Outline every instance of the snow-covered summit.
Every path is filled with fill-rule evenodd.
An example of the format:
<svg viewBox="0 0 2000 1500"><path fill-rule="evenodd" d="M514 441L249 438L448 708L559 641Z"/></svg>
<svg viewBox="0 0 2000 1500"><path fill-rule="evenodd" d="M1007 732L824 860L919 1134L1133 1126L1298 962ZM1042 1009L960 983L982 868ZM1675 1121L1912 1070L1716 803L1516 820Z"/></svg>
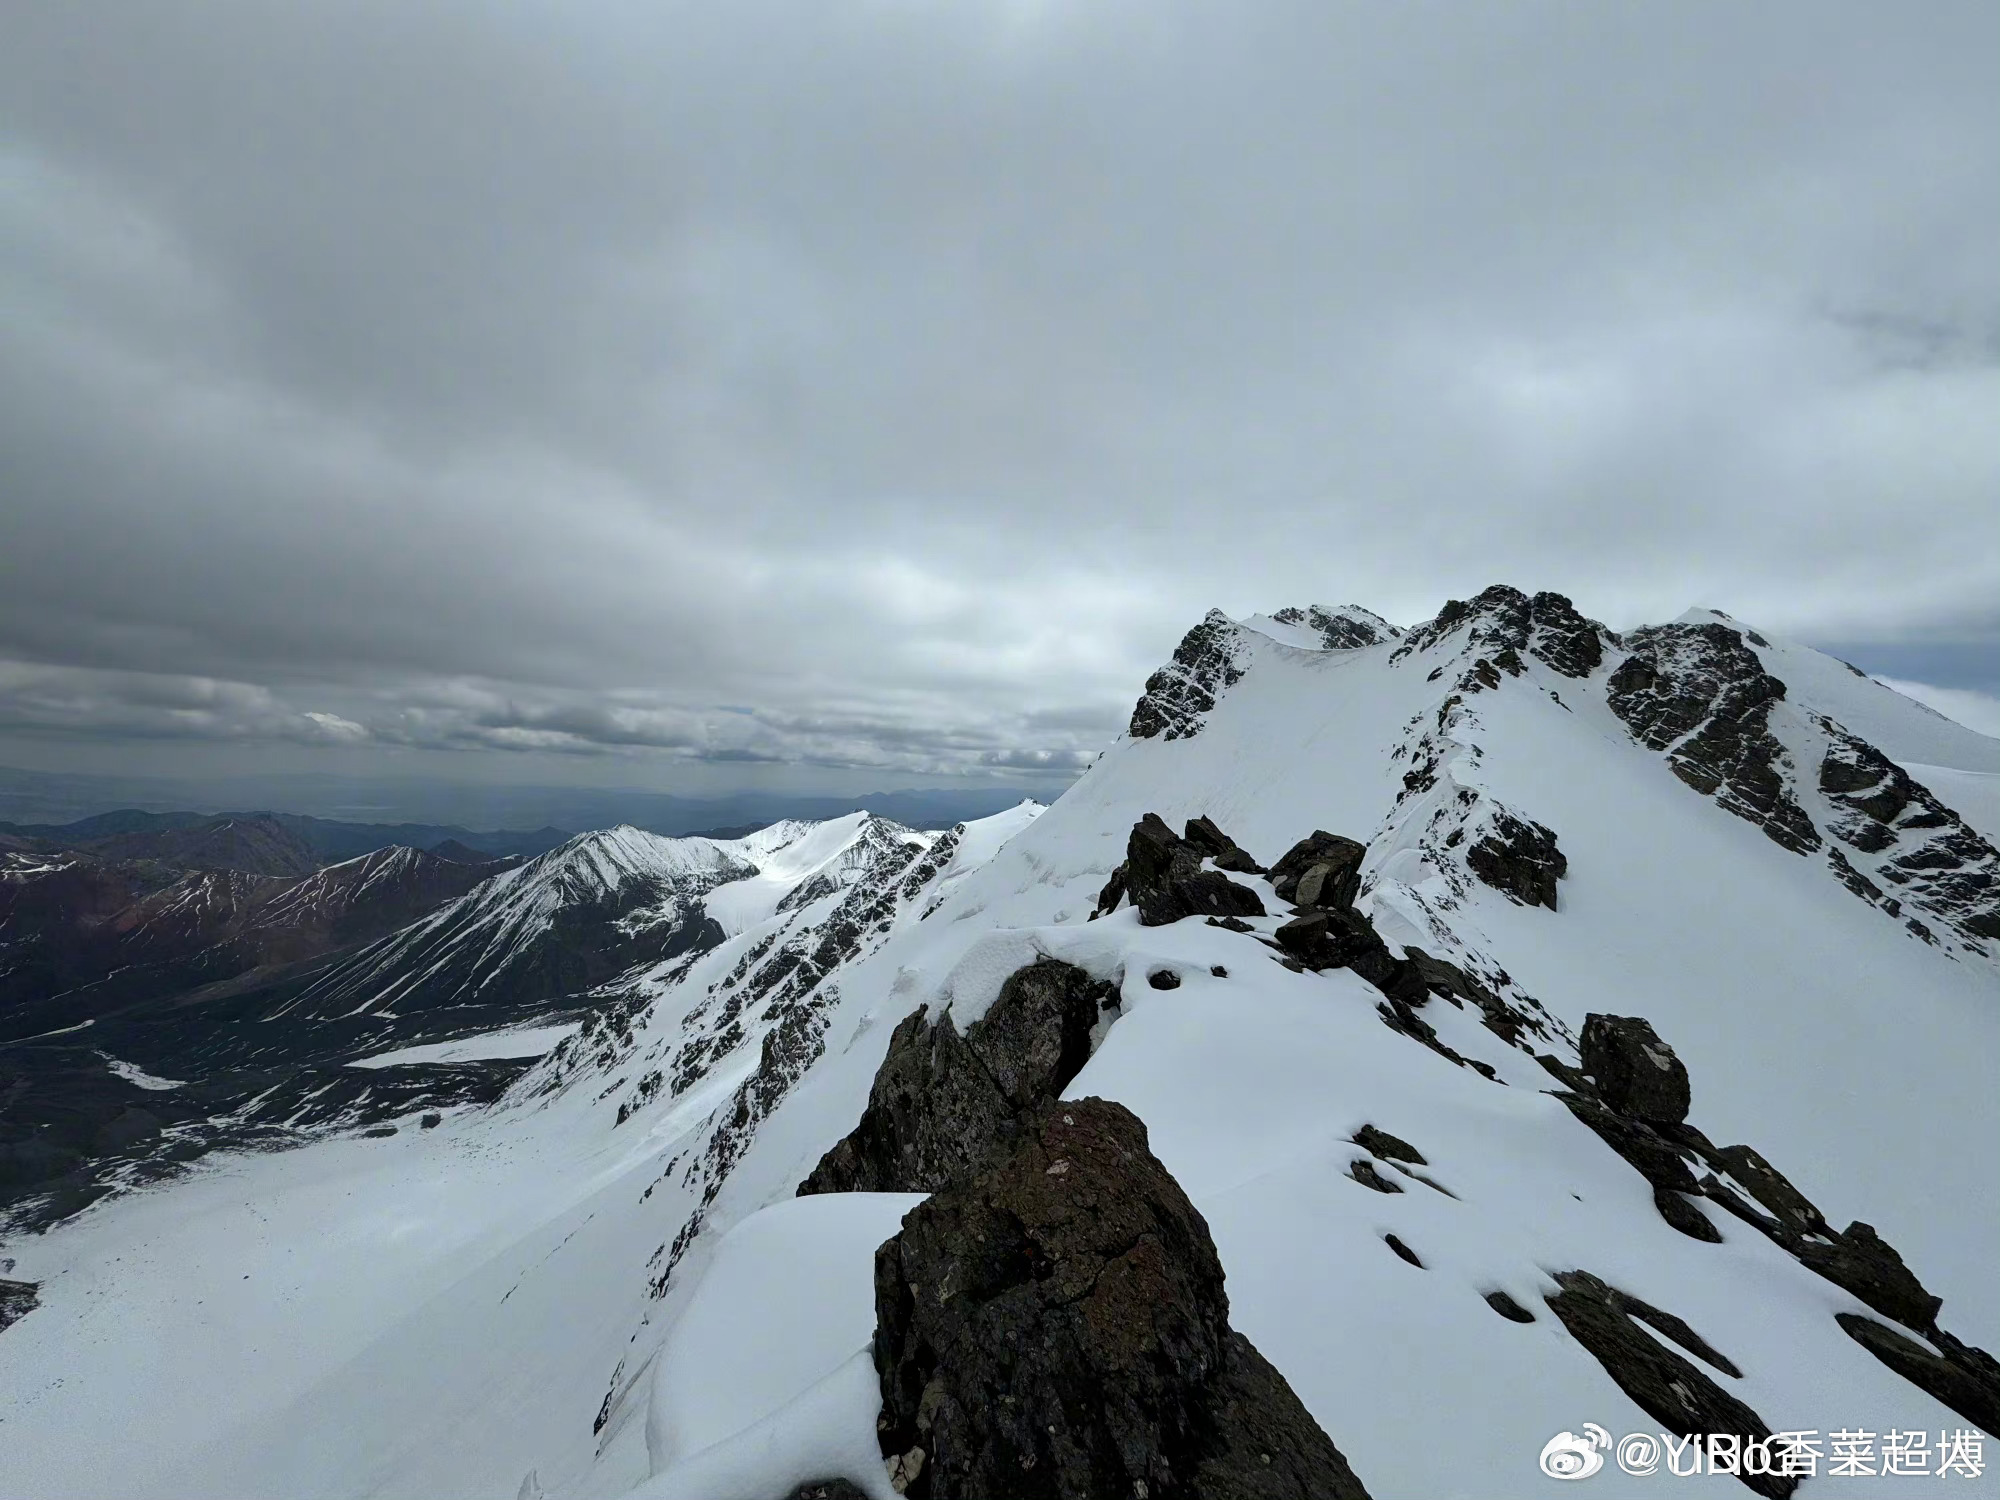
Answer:
<svg viewBox="0 0 2000 1500"><path fill-rule="evenodd" d="M860 815L714 845L612 915L582 1025L490 1109L221 1167L13 1250L44 1304L7 1331L10 1389L36 1400L0 1458L0 1487L53 1494L166 1486L185 1493L474 1494L764 1500L835 1479L882 1500L918 1463L880 1450L877 1247L900 1232L918 1191L795 1193L838 1145L925 1111L925 1069L988 1021L1023 970L1067 965L1096 1010L1062 1039L1061 1098L1123 1104L1214 1237L1230 1315L1375 1495L1567 1493L1536 1459L1560 1432L1660 1433L1664 1401L1724 1398L1770 1431L1960 1431L2000 1320L1991 1269L2000 1223L1991 1195L1938 1190L1965 1145L1998 1134L1993 850L1905 760L1989 765L1990 742L1931 732L1927 713L1826 659L1714 616L1612 633L1557 595L1496 587L1368 645L1330 644L1309 618L1207 616L1147 683L1129 727L1061 799L927 836ZM1591 1016L1642 1017L1685 1070L1693 1103L1636 1106L1586 1048ZM1141 916L1131 889L1147 848L1193 888L1227 890L1229 915ZM135 1413L123 1447L83 1442L104 1408ZM409 956L492 941L444 921ZM1630 1479L1607 1458L1595 1492L1642 1495L1666 1479ZM1351 849L1346 897L1318 854ZM1895 1494L1901 1481L1839 1480L1843 1494ZM465 897L464 914L524 877L518 870ZM132 1328L164 1353L134 1376ZM1729 1474L1672 1482L1734 1494Z"/></svg>

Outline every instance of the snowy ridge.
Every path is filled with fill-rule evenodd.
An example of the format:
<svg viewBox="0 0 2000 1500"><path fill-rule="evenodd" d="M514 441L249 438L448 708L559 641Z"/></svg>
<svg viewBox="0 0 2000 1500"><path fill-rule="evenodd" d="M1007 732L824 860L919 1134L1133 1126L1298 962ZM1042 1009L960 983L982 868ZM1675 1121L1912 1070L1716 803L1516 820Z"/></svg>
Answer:
<svg viewBox="0 0 2000 1500"><path fill-rule="evenodd" d="M1535 1462L1551 1435L1599 1422L1614 1434L1662 1429L1554 1309L1587 1276L1667 1318L1676 1359L1776 1430L1953 1430L1968 1420L1876 1356L1849 1324L1894 1325L1933 1353L2000 1338L1991 1262L2000 1216L1990 1196L1936 1191L1950 1153L2000 1132L1993 958L1961 911L1924 941L1903 924L1918 908L1976 901L1981 857L1888 754L1976 759L1983 747L1932 732L1915 706L1869 696L1871 731L1854 729L1844 667L1786 677L1761 637L1747 669L1718 636L1606 631L1553 595L1495 588L1400 636L1330 647L1309 619L1204 620L1147 685L1130 729L1055 803L925 836L862 816L683 851L673 872L591 859L575 893L602 915L611 973L563 994L588 1001L582 1025L491 1108L451 1111L436 1128L227 1162L13 1249L44 1301L8 1331L7 1391L26 1412L0 1456L0 1487L42 1494L148 1492L774 1499L841 1477L875 1500L893 1495L877 1444L872 1257L913 1201L905 1194L793 1193L860 1118L894 1032L919 1010L972 1026L1020 967L1055 958L1109 989L1088 1056L1061 1095L1125 1104L1214 1234L1235 1326L1256 1344L1376 1495L1566 1494ZM1356 911L1429 991L1399 1000L1349 967L1308 967L1277 940L1292 913L1267 874L1226 873L1266 914L1145 926L1130 904L1093 916L1146 813L1176 828L1204 816L1265 867L1320 828L1367 842ZM1687 1125L1621 1121L1582 1066L1586 1014L1647 1016L1692 1076ZM1848 1220L1872 1223L1944 1309L1935 1318L1809 1263L1869 1245ZM391 940L416 959L501 938L432 919ZM465 897L460 913L528 911L526 866ZM1828 859L1834 848L1902 910L1864 911ZM121 1445L82 1442L106 1408L135 1414ZM1607 1470L1593 1492L1643 1496L1662 1484ZM1814 1210L1794 1232L1766 1168ZM1895 1495L1907 1481L1847 1479L1841 1493ZM1722 1474L1673 1484L1732 1495L1741 1481ZM617 934L636 911L675 917ZM158 1362L132 1374L135 1338Z"/></svg>
<svg viewBox="0 0 2000 1500"><path fill-rule="evenodd" d="M647 929L664 929L669 943L694 920L698 899L716 885L755 874L755 866L706 838L672 839L623 826L579 836L526 864L492 877L460 900L354 957L273 1012L273 1018L301 1010L341 1015L388 1011L420 991L432 1008L500 986L536 983L560 914L580 909L592 910L629 940ZM549 986L559 991L575 977L565 973Z"/></svg>

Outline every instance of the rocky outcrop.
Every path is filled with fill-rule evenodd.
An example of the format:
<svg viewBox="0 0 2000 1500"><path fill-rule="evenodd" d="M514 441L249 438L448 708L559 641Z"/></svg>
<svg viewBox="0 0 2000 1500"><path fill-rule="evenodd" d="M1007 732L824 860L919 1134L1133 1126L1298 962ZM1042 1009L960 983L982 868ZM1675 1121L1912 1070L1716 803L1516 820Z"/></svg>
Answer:
<svg viewBox="0 0 2000 1500"><path fill-rule="evenodd" d="M1746 1145L1717 1146L1685 1119L1690 1094L1685 1067L1644 1019L1593 1014L1586 1019L1582 1042L1583 1070L1568 1069L1551 1057L1542 1060L1572 1087L1556 1094L1575 1116L1652 1184L1656 1206L1665 1222L1691 1237L1715 1243L1724 1237L1692 1200L1701 1195L1771 1240L1805 1267L1846 1291L1867 1307L1933 1341L1936 1352L1856 1314L1838 1314L1843 1328L1891 1368L1983 1426L2000 1405L2000 1362L1937 1326L1943 1300L1931 1293L1872 1225L1858 1221L1835 1231L1815 1204L1762 1155Z"/></svg>
<svg viewBox="0 0 2000 1500"><path fill-rule="evenodd" d="M1262 875L1265 869L1205 815L1186 821L1183 839L1215 864L1216 868L1235 872Z"/></svg>
<svg viewBox="0 0 2000 1500"><path fill-rule="evenodd" d="M1689 1077L1685 1065L1645 1019L1592 1013L1586 1017L1580 1047L1582 1067L1595 1083L1599 1098L1613 1111L1656 1125L1679 1125L1686 1117L1691 1100Z"/></svg>
<svg viewBox="0 0 2000 1500"><path fill-rule="evenodd" d="M877 1250L875 1359L882 1390L881 1442L897 1488L921 1500L1101 1500L1111 1496L1164 1500L1360 1500L1367 1491L1279 1373L1229 1324L1223 1272L1206 1223L1148 1147L1144 1125L1120 1105L1088 1099L1048 1105L1033 1117L1011 1151L979 1175L935 1194L905 1217L900 1233Z"/></svg>
<svg viewBox="0 0 2000 1500"><path fill-rule="evenodd" d="M2000 1369L1989 1356L1981 1362L1937 1354L1904 1334L1855 1313L1837 1313L1836 1320L1853 1339L1891 1369L1991 1435L2000 1436Z"/></svg>
<svg viewBox="0 0 2000 1500"><path fill-rule="evenodd" d="M1359 841L1319 830L1292 846L1268 872L1274 891L1282 899L1307 907L1351 907L1359 890L1360 869L1367 847Z"/></svg>
<svg viewBox="0 0 2000 1500"><path fill-rule="evenodd" d="M1291 607L1278 610L1271 618L1281 623L1309 629L1318 633L1324 650L1352 650L1385 643L1399 638L1402 633L1399 628L1369 611L1353 605L1330 608L1314 605L1303 609Z"/></svg>
<svg viewBox="0 0 2000 1500"><path fill-rule="evenodd" d="M1179 643L1169 663L1150 676L1132 714L1128 731L1133 738L1164 738L1168 741L1197 735L1221 692L1241 680L1244 670L1244 650L1238 627L1219 610L1213 610Z"/></svg>
<svg viewBox="0 0 2000 1500"><path fill-rule="evenodd" d="M1823 841L1787 784L1785 753L1768 725L1770 711L1786 694L1785 684L1767 672L1739 632L1718 622L1647 627L1628 638L1632 651L1607 682L1607 703L1642 745L1667 753L1671 768L1683 782L1759 828L1782 847L1801 853L1818 849Z"/></svg>
<svg viewBox="0 0 2000 1500"><path fill-rule="evenodd" d="M1555 1275L1561 1291L1544 1299L1569 1332L1593 1355L1622 1391L1673 1434L1733 1434L1742 1445L1772 1443L1773 1432L1753 1409L1724 1390L1702 1369L1663 1346L1640 1322L1731 1378L1742 1373L1680 1319L1620 1291L1590 1273L1579 1270ZM1798 1480L1791 1476L1744 1473L1741 1481L1760 1495L1786 1497L1797 1488Z"/></svg>
<svg viewBox="0 0 2000 1500"><path fill-rule="evenodd" d="M0 1279L0 1331L3 1331L39 1305L38 1283ZM12 1263L7 1262L9 1270Z"/></svg>
<svg viewBox="0 0 2000 1500"><path fill-rule="evenodd" d="M1264 908L1256 893L1217 870L1203 868L1204 853L1200 845L1178 837L1158 815L1149 813L1134 827L1129 839L1122 883L1124 892L1138 909L1142 925L1163 925L1190 916L1263 916Z"/></svg>
<svg viewBox="0 0 2000 1500"><path fill-rule="evenodd" d="M1858 872L1839 850L1830 850L1836 873L1850 889L1896 918L1911 906L1938 925L1953 928L1974 941L2000 938L2000 852L1920 783L1874 747L1818 715L1813 720L1829 744L1819 768L1818 789L1834 811L1826 830L1869 867L1874 880Z"/></svg>
<svg viewBox="0 0 2000 1500"><path fill-rule="evenodd" d="M1071 964L1045 959L1011 974L990 1008L962 1034L948 1013L930 1020L919 1010L897 1026L857 1128L828 1151L798 1190L799 1195L846 1191L934 1192L967 1175L1015 1138L1022 1114L1057 1096L1089 1059L1091 1031L1114 992Z"/></svg>
<svg viewBox="0 0 2000 1500"><path fill-rule="evenodd" d="M1558 848L1554 831L1496 808L1485 833L1468 848L1465 858L1467 866L1480 881L1501 891L1520 904L1557 910L1557 882L1567 873L1567 859Z"/></svg>
<svg viewBox="0 0 2000 1500"><path fill-rule="evenodd" d="M1450 600L1434 619L1407 632L1393 659L1400 660L1412 652L1428 651L1463 629L1468 652L1499 662L1510 653L1527 653L1567 677L1588 677L1602 662L1605 641L1617 640L1604 627L1580 614L1566 596L1542 591L1531 597L1514 588L1496 584L1468 601Z"/></svg>

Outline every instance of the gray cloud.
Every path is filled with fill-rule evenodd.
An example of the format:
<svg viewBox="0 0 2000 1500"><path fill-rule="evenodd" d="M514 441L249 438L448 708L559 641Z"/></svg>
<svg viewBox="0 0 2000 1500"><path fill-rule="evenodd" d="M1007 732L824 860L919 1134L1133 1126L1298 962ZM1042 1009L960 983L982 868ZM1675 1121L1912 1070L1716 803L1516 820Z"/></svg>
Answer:
<svg viewBox="0 0 2000 1500"><path fill-rule="evenodd" d="M1991 413L2000 390L2000 18L1988 4L1518 5L1472 12L1311 2L1038 4L473 5L136 3L27 9L0 59L0 657L0 735L261 739L350 760L392 747L975 773L1072 767L1116 728L1145 674L1203 610L1351 599L1408 621L1496 579L1563 589L1615 624L1712 603L1777 630L1843 642L1979 634L2000 580Z"/></svg>

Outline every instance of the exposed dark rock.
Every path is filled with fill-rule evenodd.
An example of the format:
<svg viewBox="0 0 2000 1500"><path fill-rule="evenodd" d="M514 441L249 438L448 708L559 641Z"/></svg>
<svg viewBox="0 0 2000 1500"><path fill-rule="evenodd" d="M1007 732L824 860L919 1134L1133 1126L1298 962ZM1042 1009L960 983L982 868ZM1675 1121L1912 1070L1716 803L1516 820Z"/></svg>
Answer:
<svg viewBox="0 0 2000 1500"><path fill-rule="evenodd" d="M1690 1237L1710 1243L1722 1243L1723 1235L1688 1196L1679 1192L1656 1188L1654 1194L1655 1204L1663 1219L1672 1227Z"/></svg>
<svg viewBox="0 0 2000 1500"><path fill-rule="evenodd" d="M1170 662L1150 677L1132 715L1128 731L1133 738L1161 737L1171 740L1197 735L1220 693L1242 679L1244 669L1239 629L1220 610L1211 610L1202 622L1189 631L1177 647Z"/></svg>
<svg viewBox="0 0 2000 1500"><path fill-rule="evenodd" d="M420 1128L424 1130L434 1129L442 1123L442 1114L435 1112L427 1112L420 1117Z"/></svg>
<svg viewBox="0 0 2000 1500"><path fill-rule="evenodd" d="M1874 869L1880 880L1897 888L1897 898L1887 898L1880 885L1860 873L1836 850L1830 852L1834 872L1850 889L1895 917L1906 903L1975 940L2000 937L2000 851L1893 761L1831 721L1816 717L1815 722L1828 737L1829 749L1819 768L1819 786L1837 812L1828 829L1835 838L1866 856L1881 856Z"/></svg>
<svg viewBox="0 0 2000 1500"><path fill-rule="evenodd" d="M1806 1238L1790 1248L1801 1262L1886 1317L1924 1332L1932 1329L1943 1300L1929 1293L1893 1248L1868 1224L1856 1221L1832 1239Z"/></svg>
<svg viewBox="0 0 2000 1500"><path fill-rule="evenodd" d="M1611 636L1602 626L1580 615L1567 597L1546 591L1530 597L1511 587L1496 584L1468 601L1449 600L1436 618L1407 632L1393 659L1398 661L1410 652L1428 650L1462 627L1468 627L1467 649L1495 659L1502 653L1524 651L1567 676L1586 677L1601 663L1604 641Z"/></svg>
<svg viewBox="0 0 2000 1500"><path fill-rule="evenodd" d="M38 1283L0 1279L0 1332L4 1330L34 1309L39 1303Z"/></svg>
<svg viewBox="0 0 2000 1500"><path fill-rule="evenodd" d="M1314 971L1349 968L1406 1008L1424 1004L1430 995L1413 965L1393 957L1370 923L1351 908L1313 910L1280 926L1272 936L1281 949Z"/></svg>
<svg viewBox="0 0 2000 1500"><path fill-rule="evenodd" d="M1270 868L1269 877L1274 890L1281 899L1301 904L1325 906L1350 905L1359 882L1359 867L1366 853L1366 846L1349 838L1318 830L1293 846ZM1297 892L1306 873L1321 865L1332 866L1331 870L1324 875L1312 901L1304 901Z"/></svg>
<svg viewBox="0 0 2000 1500"><path fill-rule="evenodd" d="M1417 1165L1429 1165L1426 1159L1413 1145L1368 1123L1355 1133L1353 1141L1375 1156L1387 1160L1396 1160Z"/></svg>
<svg viewBox="0 0 2000 1500"><path fill-rule="evenodd" d="M1665 1347L1633 1321L1639 1317L1727 1373L1738 1373L1682 1321L1625 1295L1585 1271L1571 1271L1555 1276L1562 1290L1544 1299L1569 1331L1594 1356L1625 1394L1674 1434L1733 1434L1742 1442L1770 1443L1772 1432L1755 1411L1725 1391L1704 1371ZM1765 1474L1744 1474L1741 1481L1758 1493L1776 1498L1790 1495L1798 1487L1796 1477Z"/></svg>
<svg viewBox="0 0 2000 1500"><path fill-rule="evenodd" d="M1482 882L1502 891L1521 904L1557 909L1557 882L1566 874L1567 860L1557 846L1555 833L1544 826L1496 809L1489 830L1470 846L1465 855L1467 865Z"/></svg>
<svg viewBox="0 0 2000 1500"><path fill-rule="evenodd" d="M1135 825L1129 838L1126 865L1126 888L1144 926L1164 925L1191 915L1262 916L1265 910L1255 892L1215 870L1203 870L1199 849L1176 836L1158 815L1149 813Z"/></svg>
<svg viewBox="0 0 2000 1500"><path fill-rule="evenodd" d="M1668 753L1671 768L1685 783L1757 826L1782 847L1801 853L1819 848L1822 839L1793 795L1783 770L1788 761L1767 723L1771 706L1786 696L1785 684L1767 672L1736 630L1714 622L1647 627L1629 638L1634 651L1614 672L1607 683L1607 702L1641 744Z"/></svg>
<svg viewBox="0 0 2000 1500"><path fill-rule="evenodd" d="M1679 1147L1643 1122L1619 1115L1595 1100L1578 1094L1558 1092L1556 1096L1568 1107L1573 1115L1644 1176L1657 1189L1693 1194L1698 1190L1697 1183Z"/></svg>
<svg viewBox="0 0 2000 1500"><path fill-rule="evenodd" d="M1700 1192L1736 1217L1781 1245L1789 1247L1795 1237L1780 1221L1764 1213L1751 1202L1724 1184L1712 1173L1706 1173L1699 1179Z"/></svg>
<svg viewBox="0 0 2000 1500"><path fill-rule="evenodd" d="M1421 1259L1395 1233L1384 1234L1384 1242L1399 1258L1420 1269L1424 1268Z"/></svg>
<svg viewBox="0 0 2000 1500"><path fill-rule="evenodd" d="M1594 1095L1594 1084L1584 1074L1580 1068L1567 1063L1549 1053L1536 1053L1534 1058L1547 1071L1563 1083L1568 1090L1581 1095Z"/></svg>
<svg viewBox="0 0 2000 1500"><path fill-rule="evenodd" d="M1202 816L1188 821L1184 828L1184 840L1212 860L1218 869L1251 874L1263 874L1264 870L1252 857L1232 840L1208 817Z"/></svg>
<svg viewBox="0 0 2000 1500"><path fill-rule="evenodd" d="M1206 919L1206 925L1212 926L1240 933L1246 933L1255 931L1249 924L1234 916L1225 917L1210 917Z"/></svg>
<svg viewBox="0 0 2000 1500"><path fill-rule="evenodd" d="M1157 990L1171 990L1179 988L1182 982L1178 973L1170 969L1160 969L1149 973L1147 980L1149 986Z"/></svg>
<svg viewBox="0 0 2000 1500"><path fill-rule="evenodd" d="M1598 1097L1613 1110L1656 1125L1677 1125L1685 1119L1691 1100L1688 1070L1645 1018L1590 1013L1581 1034L1580 1052L1583 1069L1595 1081Z"/></svg>
<svg viewBox="0 0 2000 1500"><path fill-rule="evenodd" d="M1373 1162L1365 1158L1357 1158L1350 1163L1348 1174L1355 1181L1380 1193L1391 1194L1404 1192L1402 1186L1392 1178L1383 1177Z"/></svg>
<svg viewBox="0 0 2000 1500"><path fill-rule="evenodd" d="M1021 1113L1059 1094L1089 1058L1090 1032L1111 989L1073 965L1046 959L1018 970L1006 980L991 1007L961 1035L949 1014L928 1021L921 1010L897 1025L857 1129L829 1150L798 1190L800 1195L840 1191L934 1192L972 1171L1015 1137Z"/></svg>
<svg viewBox="0 0 2000 1500"><path fill-rule="evenodd" d="M1092 1099L1048 1105L1035 1115L1011 1152L971 1180L936 1193L906 1216L900 1233L877 1250L875 1359L882 1387L881 1444L911 1497L1081 1500L1145 1495L1150 1500L1358 1500L1364 1487L1282 1379L1228 1324L1223 1275L1206 1223L1148 1148L1144 1125L1119 1105Z"/></svg>
<svg viewBox="0 0 2000 1500"><path fill-rule="evenodd" d="M1983 1365L1976 1360L1942 1357L1898 1331L1857 1314L1837 1312L1836 1319L1842 1328L1881 1362L1990 1435L2000 1436L2000 1372L1983 1350L1970 1350L1970 1354L1983 1357Z"/></svg>
<svg viewBox="0 0 2000 1500"><path fill-rule="evenodd" d="M1522 1306L1506 1292L1502 1290L1496 1290L1485 1294L1484 1299L1489 1306L1503 1317L1517 1323L1530 1324L1536 1321L1534 1315Z"/></svg>
<svg viewBox="0 0 2000 1500"><path fill-rule="evenodd" d="M1228 978L1228 972L1226 967L1218 964L1211 966L1210 972L1213 978Z"/></svg>
<svg viewBox="0 0 2000 1500"><path fill-rule="evenodd" d="M1706 1154L1712 1164L1725 1171L1781 1223L1795 1233L1801 1235L1827 1232L1822 1212L1753 1148L1741 1145L1710 1149Z"/></svg>
<svg viewBox="0 0 2000 1500"><path fill-rule="evenodd" d="M808 1482L791 1492L784 1500L867 1500L866 1492L843 1478Z"/></svg>
<svg viewBox="0 0 2000 1500"><path fill-rule="evenodd" d="M1101 889L1091 919L1114 912L1125 893L1127 866L1122 862L1112 870L1105 884Z"/></svg>
<svg viewBox="0 0 2000 1500"><path fill-rule="evenodd" d="M1398 628L1369 611L1351 605L1332 610L1316 605L1303 610L1293 607L1278 610L1272 618L1282 623L1307 627L1320 633L1322 649L1335 650L1359 649L1393 640L1402 634Z"/></svg>

